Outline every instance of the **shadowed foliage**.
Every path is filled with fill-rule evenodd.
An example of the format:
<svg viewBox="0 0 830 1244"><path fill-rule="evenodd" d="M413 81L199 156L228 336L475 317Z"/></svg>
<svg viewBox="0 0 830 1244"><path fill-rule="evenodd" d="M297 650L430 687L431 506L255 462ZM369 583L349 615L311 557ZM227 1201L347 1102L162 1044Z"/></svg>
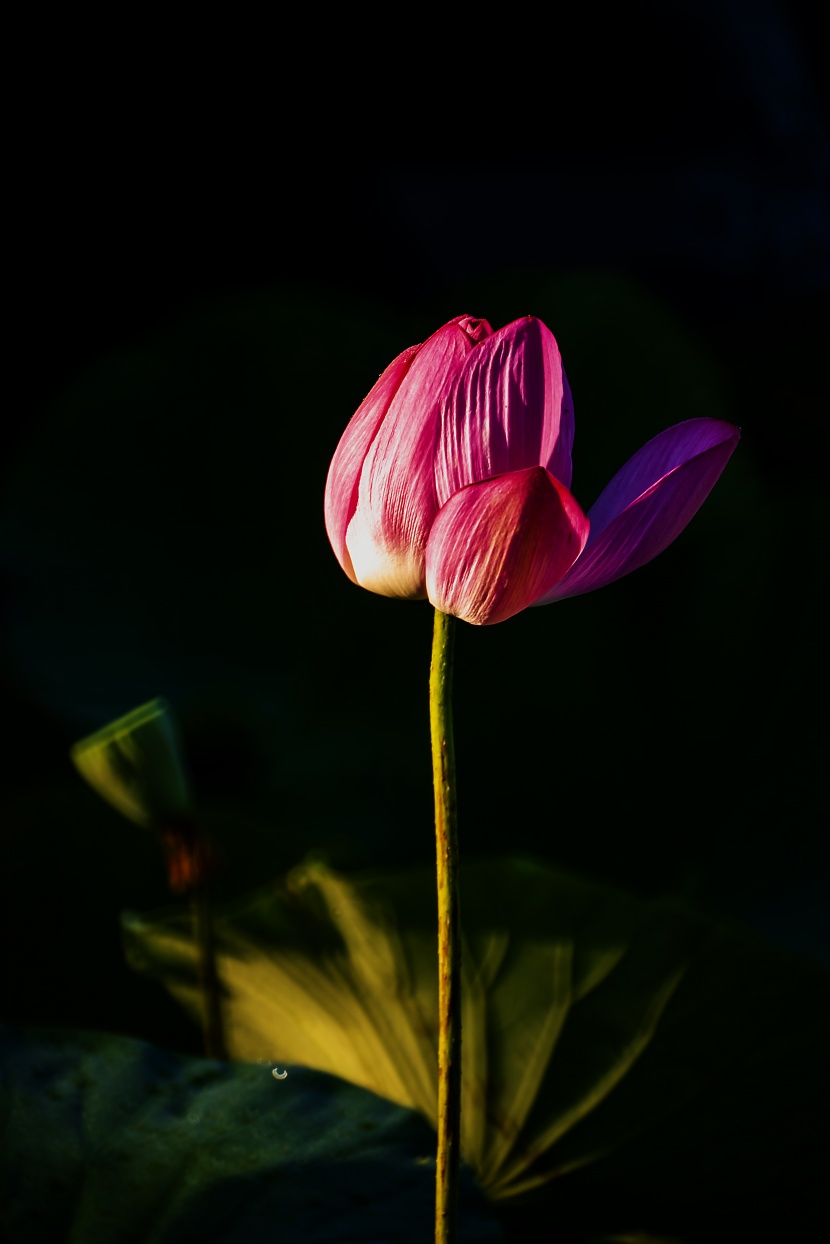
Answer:
<svg viewBox="0 0 830 1244"><path fill-rule="evenodd" d="M556 1202L578 1188L586 1198L647 1202L685 1214L751 1214L810 1204L828 1096L825 1055L828 978L822 966L788 955L674 900L644 901L530 858L507 858L462 864L463 986L463 1153L489 1197L499 1201L546 1187ZM230 1053L238 1059L271 1058L331 1072L435 1119L437 1011L434 878L428 869L343 876L314 860L217 914L217 934ZM125 916L124 931L130 963L157 978L192 1012L197 1004L193 949L188 922L179 911L171 910L144 918Z"/></svg>

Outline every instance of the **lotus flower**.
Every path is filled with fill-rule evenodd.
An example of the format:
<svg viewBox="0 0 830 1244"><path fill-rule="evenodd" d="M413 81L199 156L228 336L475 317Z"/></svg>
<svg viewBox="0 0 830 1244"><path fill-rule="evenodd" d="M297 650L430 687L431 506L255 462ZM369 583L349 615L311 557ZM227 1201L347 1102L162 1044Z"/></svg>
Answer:
<svg viewBox="0 0 830 1244"><path fill-rule="evenodd" d="M495 332L486 321L463 315L447 323L420 346L409 347L386 368L349 423L330 465L325 494L325 525L340 566L355 583L383 595L413 599L427 597L437 609L479 625L496 624L529 607L593 591L647 563L676 538L706 498L738 442L740 429L718 419L696 418L670 427L643 446L617 473L586 515L570 491L574 424L571 396L555 337L540 320L528 315Z"/></svg>

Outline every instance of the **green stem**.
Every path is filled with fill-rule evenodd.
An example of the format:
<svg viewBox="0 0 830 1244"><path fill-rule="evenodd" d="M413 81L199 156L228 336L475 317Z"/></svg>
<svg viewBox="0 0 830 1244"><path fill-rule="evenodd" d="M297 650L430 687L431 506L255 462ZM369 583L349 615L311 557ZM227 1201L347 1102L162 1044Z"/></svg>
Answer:
<svg viewBox="0 0 830 1244"><path fill-rule="evenodd" d="M224 1042L219 982L216 963L216 954L210 898L207 882L203 880L191 891L191 910L193 918L198 961L198 972L202 997L204 1051L207 1058L223 1059L227 1057Z"/></svg>
<svg viewBox="0 0 830 1244"><path fill-rule="evenodd" d="M214 862L210 844L191 815L180 815L157 825L166 861L169 885L175 895L189 895L202 1009L203 1046L206 1057L220 1059L227 1057L224 1038L219 979L217 967L215 939L209 888Z"/></svg>
<svg viewBox="0 0 830 1244"><path fill-rule="evenodd" d="M435 1244L456 1244L457 1230L461 1097L461 955L455 763L451 704L454 618L435 609L430 682L430 714L436 834L438 915L439 1021L438 1048L438 1131L436 1183Z"/></svg>

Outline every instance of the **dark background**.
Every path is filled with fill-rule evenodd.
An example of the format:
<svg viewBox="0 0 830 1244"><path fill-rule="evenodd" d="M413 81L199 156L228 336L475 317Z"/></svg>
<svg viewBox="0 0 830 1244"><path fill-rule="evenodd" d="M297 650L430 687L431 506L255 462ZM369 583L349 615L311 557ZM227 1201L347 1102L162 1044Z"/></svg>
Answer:
<svg viewBox="0 0 830 1244"><path fill-rule="evenodd" d="M111 32L106 57L87 53L67 66L58 30L33 61L13 162L12 337L3 425L0 589L2 600L2 1020L108 1027L197 1051L198 1037L159 992L123 967L117 914L168 901L158 848L81 784L67 760L71 742L149 698L165 694L177 711L199 805L228 865L220 889L237 894L321 849L343 868L426 860L433 854L426 690L431 609L372 596L350 585L329 550L321 518L325 473L342 428L393 355L461 312L484 316L497 327L526 312L542 317L559 339L577 410L574 493L587 509L615 470L648 438L681 419L710 414L742 425L742 443L692 526L654 563L600 593L525 613L496 628L459 627L456 681L462 852L469 855L525 848L645 894L679 891L812 955L825 956L830 861L824 796L820 622L830 251L827 70L814 5L732 1L557 13L552 29L530 12L488 21L471 11L459 32L413 14L404 37L360 28L290 31L264 47L255 30L224 32Z"/></svg>

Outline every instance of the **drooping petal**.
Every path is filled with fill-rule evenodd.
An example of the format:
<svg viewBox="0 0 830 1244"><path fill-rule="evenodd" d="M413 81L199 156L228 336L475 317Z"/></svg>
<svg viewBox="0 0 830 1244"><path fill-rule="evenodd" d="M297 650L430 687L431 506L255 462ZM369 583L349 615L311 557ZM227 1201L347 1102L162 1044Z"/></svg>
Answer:
<svg viewBox="0 0 830 1244"><path fill-rule="evenodd" d="M438 509L435 486L435 449L441 400L454 375L478 340L491 332L488 322L464 316L447 323L421 346L391 400L362 464L356 506L346 532L345 543L357 583L383 595L416 598L424 595L424 554L432 522Z"/></svg>
<svg viewBox="0 0 830 1244"><path fill-rule="evenodd" d="M572 401L556 340L541 320L526 316L504 327L476 347L458 372L443 401L436 464L437 497L441 505L465 485L536 465L544 466L568 488L571 480L571 454L574 430Z"/></svg>
<svg viewBox="0 0 830 1244"><path fill-rule="evenodd" d="M729 442L731 454L740 436L740 430L726 422L709 418L697 418L672 426L656 436L639 449L610 481L590 510L592 527L589 545L593 544L608 524L630 504L673 470L710 449Z"/></svg>
<svg viewBox="0 0 830 1244"><path fill-rule="evenodd" d="M587 547L571 570L537 603L542 604L595 590L644 565L665 549L684 529L712 489L740 439L740 429L723 421L696 418L668 429L639 450L612 480L590 511L591 532Z"/></svg>
<svg viewBox="0 0 830 1244"><path fill-rule="evenodd" d="M415 345L403 351L383 372L350 421L338 445L329 468L325 491L324 511L326 531L340 565L353 582L357 581L346 545L346 532L357 506L360 475L367 453L393 398L421 346Z"/></svg>
<svg viewBox="0 0 830 1244"><path fill-rule="evenodd" d="M525 609L553 587L578 557L588 537L590 522L568 490L543 467L537 466L468 486L457 493L441 508L432 527L426 553L426 581L428 598L437 609L478 625L496 624Z"/></svg>

